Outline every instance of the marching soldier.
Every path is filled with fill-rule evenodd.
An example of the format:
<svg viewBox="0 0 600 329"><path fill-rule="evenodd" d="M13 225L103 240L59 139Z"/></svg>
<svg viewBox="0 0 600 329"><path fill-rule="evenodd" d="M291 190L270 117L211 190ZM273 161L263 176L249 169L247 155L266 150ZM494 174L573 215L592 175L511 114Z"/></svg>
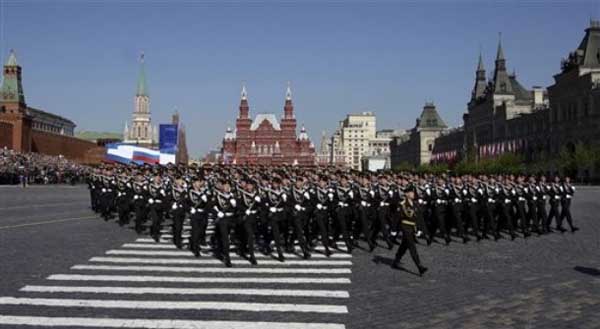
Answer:
<svg viewBox="0 0 600 329"><path fill-rule="evenodd" d="M246 181L245 185L245 189L240 189L241 208L240 210L241 216L237 228L240 243L239 248L239 253L241 257L247 252L249 256L249 260L252 265L257 265L257 263L254 252L255 246L255 231L256 221L258 214L258 209L262 201L252 181Z"/></svg>
<svg viewBox="0 0 600 329"><path fill-rule="evenodd" d="M166 195L166 193L162 185L162 180L160 175L156 174L152 182L150 183L148 188L149 192L148 204L149 210L149 216L151 220L151 227L150 234L153 239L158 242L160 238L160 232L163 219L163 200Z"/></svg>
<svg viewBox="0 0 600 329"><path fill-rule="evenodd" d="M173 223L172 229L173 241L175 245L178 249L182 249L182 236L183 224L186 212L187 205L186 202L186 195L188 194L185 183L183 179L179 177L175 181L172 187L172 198L171 211L172 215Z"/></svg>
<svg viewBox="0 0 600 329"><path fill-rule="evenodd" d="M395 259L392 265L393 268L399 268L401 259L407 250L409 250L412 259L418 269L420 277L428 270L428 269L421 264L415 243L416 219L415 220L416 212L414 201L415 195L415 190L414 186L409 186L405 192L405 199L400 204L400 214L402 234L402 239L396 254Z"/></svg>
<svg viewBox="0 0 600 329"><path fill-rule="evenodd" d="M557 176L554 177L554 182L550 185L548 190L549 196L550 211L546 220L546 226L549 230L554 218L556 222L556 229L563 233L566 231L563 227L559 226L560 217L559 206L561 199L560 182L560 178Z"/></svg>
<svg viewBox="0 0 600 329"><path fill-rule="evenodd" d="M574 226L570 210L571 201L575 192L575 188L570 181L570 177L566 176L564 180L563 184L560 185L560 190L562 194L561 199L561 213L557 223L560 231L563 232L564 228L562 227L562 223L565 218L570 226L572 232L576 232L579 228Z"/></svg>
<svg viewBox="0 0 600 329"><path fill-rule="evenodd" d="M190 208L190 214L191 234L189 240L189 247L196 257L200 257L201 245L206 244L205 234L208 223L208 213L211 206L212 196L210 190L206 187L204 178L202 176L198 176L198 178L193 182L192 187L189 192Z"/></svg>
<svg viewBox="0 0 600 329"><path fill-rule="evenodd" d="M347 176L342 175L340 179L340 184L337 186L335 195L336 199L336 223L344 240L348 253L352 253L353 246L348 229L348 225L350 221L351 211L351 206L353 205L354 197L354 192L349 184Z"/></svg>
<svg viewBox="0 0 600 329"><path fill-rule="evenodd" d="M293 228L303 254L304 259L310 258L310 254L307 247L306 237L304 233L304 227L308 227L307 223L309 219L308 214L311 209L311 203L309 191L306 188L305 177L298 177L296 180L295 185L291 190L291 201L293 204L292 218ZM289 244L293 245L293 241Z"/></svg>
<svg viewBox="0 0 600 329"><path fill-rule="evenodd" d="M238 203L231 191L231 186L228 181L223 180L220 185L220 189L216 191L216 201L213 208L216 216L216 226L220 239L220 243L219 254L226 267L233 267L230 258L230 229L234 227L238 209Z"/></svg>

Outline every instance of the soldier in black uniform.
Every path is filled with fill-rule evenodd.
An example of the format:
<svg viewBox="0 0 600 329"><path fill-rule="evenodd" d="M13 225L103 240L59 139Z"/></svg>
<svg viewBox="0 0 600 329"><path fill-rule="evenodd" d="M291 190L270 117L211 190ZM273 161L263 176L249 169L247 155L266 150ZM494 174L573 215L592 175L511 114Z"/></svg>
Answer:
<svg viewBox="0 0 600 329"><path fill-rule="evenodd" d="M314 216L319 234L324 248L325 255L329 257L331 253L329 248L330 244L329 238L330 234L330 209L333 207L334 197L333 191L329 188L326 176L323 175L319 177L318 185L315 189L316 198L313 198L314 206Z"/></svg>
<svg viewBox="0 0 600 329"><path fill-rule="evenodd" d="M513 185L513 190L515 191L514 198L514 202L516 210L515 214L517 219L517 222L520 223L521 228L524 238L530 237L529 228L529 218L526 212L527 196L527 192L525 183L523 175L519 175L516 182Z"/></svg>
<svg viewBox="0 0 600 329"><path fill-rule="evenodd" d="M536 191L538 196L536 205L537 207L537 215L539 219L541 227L542 233L548 233L552 231L547 221L546 201L549 197L548 193L549 187L546 181L546 177L542 175L539 179L539 181L536 185Z"/></svg>
<svg viewBox="0 0 600 329"><path fill-rule="evenodd" d="M373 226L371 232L371 236L370 240L373 245L377 245L377 237L380 231L381 232L389 250L393 249L393 244L390 237L390 206L391 200L394 196L394 192L390 188L387 177L381 176L375 196L376 203L378 207L377 210L377 220Z"/></svg>
<svg viewBox="0 0 600 329"><path fill-rule="evenodd" d="M150 234L153 239L158 242L160 238L160 232L163 219L163 200L166 194L165 190L163 189L161 175L156 174L151 182L148 187L149 195L148 202L149 212L149 216L151 220L151 225Z"/></svg>
<svg viewBox="0 0 600 329"><path fill-rule="evenodd" d="M262 201L261 198L257 192L253 182L251 180L247 180L244 186L246 188L240 190L240 215L236 230L240 241L239 249L240 256L244 256L248 252L248 259L252 265L257 265L257 263L254 252L255 246L255 230L259 207Z"/></svg>
<svg viewBox="0 0 600 329"><path fill-rule="evenodd" d="M566 219L573 233L580 229L574 226L570 210L571 202L573 196L575 192L575 188L570 181L570 177L566 176L563 183L560 186L560 190L562 194L561 199L561 213L558 219L557 223L559 230L563 231L564 229L562 225L563 220Z"/></svg>
<svg viewBox="0 0 600 329"><path fill-rule="evenodd" d="M503 177L501 182L499 182L498 189L497 198L497 202L499 205L499 210L500 216L504 224L508 229L512 240L516 239L516 235L514 229L513 219L511 214L513 203L512 197L513 193L512 184L511 186L507 177ZM498 230L501 228L498 226Z"/></svg>
<svg viewBox="0 0 600 329"><path fill-rule="evenodd" d="M527 212L528 219L531 225L531 231L538 234L538 236L541 235L542 231L540 227L540 223L537 208L537 202L540 195L534 177L530 176L527 183L524 187L524 191L526 192L527 206L528 214Z"/></svg>
<svg viewBox="0 0 600 329"><path fill-rule="evenodd" d="M409 250L413 261L417 267L421 277L428 269L422 265L415 244L416 218L415 220L416 211L414 202L415 194L415 186L410 186L406 188L404 200L400 204L400 214L402 234L402 239L396 254L395 259L392 265L393 268L399 268L401 259L407 250Z"/></svg>
<svg viewBox="0 0 600 329"><path fill-rule="evenodd" d="M138 234L142 233L143 229L143 225L146 219L147 211L148 189L148 185L145 181L144 177L139 172L132 183L133 203L133 207L135 215L135 229Z"/></svg>
<svg viewBox="0 0 600 329"><path fill-rule="evenodd" d="M354 240L357 242L360 236L361 229L368 246L371 251L375 249L375 245L371 239L371 228L373 224L375 216L375 209L376 205L375 192L371 184L368 176L359 177L360 184L357 188L358 192L358 201L357 205L358 213L358 222L354 231Z"/></svg>
<svg viewBox="0 0 600 329"><path fill-rule="evenodd" d="M131 184L126 176L123 172L117 179L117 188L116 201L119 223L119 225L122 226L129 224L130 219L129 218L130 214L131 200L132 195L131 190Z"/></svg>
<svg viewBox="0 0 600 329"><path fill-rule="evenodd" d="M348 229L351 212L351 207L353 206L354 198L354 192L349 184L347 176L343 175L340 178L340 184L337 186L335 194L336 200L336 223L346 245L348 253L352 253L353 246Z"/></svg>
<svg viewBox="0 0 600 329"><path fill-rule="evenodd" d="M546 220L546 227L550 228L553 218L556 222L556 229L560 231L561 233L566 231L565 229L558 225L559 223L560 214L559 210L559 206L561 199L560 183L560 179L558 176L554 176L554 183L551 184L548 189L550 209L548 216Z"/></svg>
<svg viewBox="0 0 600 329"><path fill-rule="evenodd" d="M229 253L230 245L230 229L233 228L236 223L236 218L239 208L238 203L231 191L231 187L228 181L224 180L221 182L219 190L216 191L216 201L213 208L216 216L216 224L215 226L220 238L220 243L219 254L225 265L228 267L232 266Z"/></svg>
<svg viewBox="0 0 600 329"><path fill-rule="evenodd" d="M200 257L201 245L206 244L205 236L206 228L208 224L208 213L212 205L212 194L205 184L204 176L198 176L193 183L189 193L190 208L189 209L190 214L191 234L189 240L189 247L196 257Z"/></svg>
<svg viewBox="0 0 600 329"><path fill-rule="evenodd" d="M463 190L464 187L460 178L456 177L452 177L452 182L449 187L450 193L450 201L449 208L456 226L458 235L463 239L463 243L467 243L469 239L465 233L465 228L462 215L463 207L463 193L467 190Z"/></svg>
<svg viewBox="0 0 600 329"><path fill-rule="evenodd" d="M311 204L310 195L306 186L306 181L304 177L301 176L296 178L295 186L291 188L291 197L290 201L292 204L292 222L295 235L299 242L300 247L303 253L304 260L310 258L310 254L307 245L306 237L304 233L304 228L308 226L307 223L309 219L308 215L311 210ZM293 240L289 244L293 245Z"/></svg>
<svg viewBox="0 0 600 329"><path fill-rule="evenodd" d="M172 232L173 238L173 242L178 249L182 249L182 236L183 224L185 217L187 205L187 195L188 193L186 185L184 181L181 177L178 177L172 186L172 197L171 212L173 221Z"/></svg>
<svg viewBox="0 0 600 329"><path fill-rule="evenodd" d="M281 225L284 224L283 214L284 210L284 206L288 198L287 194L281 189L281 182L280 178L276 177L272 181L272 187L267 190L269 209L269 224L272 233L272 237L278 253L278 258L282 263L285 259L282 249L281 232ZM269 254L271 250L269 245L270 241L267 239L265 243L265 248Z"/></svg>

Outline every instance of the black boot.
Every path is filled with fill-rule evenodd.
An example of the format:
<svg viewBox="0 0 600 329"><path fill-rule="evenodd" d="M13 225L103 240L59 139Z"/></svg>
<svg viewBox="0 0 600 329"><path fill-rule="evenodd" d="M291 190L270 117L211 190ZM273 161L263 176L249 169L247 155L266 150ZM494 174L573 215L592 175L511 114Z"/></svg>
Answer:
<svg viewBox="0 0 600 329"><path fill-rule="evenodd" d="M429 269L423 266L418 266L419 276L423 276L423 274Z"/></svg>
<svg viewBox="0 0 600 329"><path fill-rule="evenodd" d="M254 254L251 254L249 258L250 263L253 265L257 265L257 261Z"/></svg>

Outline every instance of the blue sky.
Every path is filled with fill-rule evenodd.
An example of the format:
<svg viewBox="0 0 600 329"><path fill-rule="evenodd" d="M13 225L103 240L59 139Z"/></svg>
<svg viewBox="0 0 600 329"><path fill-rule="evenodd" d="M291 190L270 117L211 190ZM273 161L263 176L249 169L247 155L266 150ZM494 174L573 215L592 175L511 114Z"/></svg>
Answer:
<svg viewBox="0 0 600 329"><path fill-rule="evenodd" d="M263 112L282 113L287 80L291 81L298 124L304 123L317 146L322 130L333 131L345 114L370 110L377 114L378 128L411 128L425 101L434 101L442 117L452 126L460 124L470 95L478 53L481 47L488 75L492 75L498 37L500 31L509 70L515 69L519 80L527 87L552 85L552 75L558 73L561 59L578 46L591 17L600 18L600 1L530 2L446 1L402 2L380 1L329 2L325 1L176 2L140 1L0 1L0 53L3 63L13 47L22 69L27 104L71 118L82 130L121 131L126 120L130 121L137 78L139 53L144 50L153 119L155 123L168 121L175 108L179 110L187 130L189 151L196 157L219 145L226 127L235 123L242 80L246 81L252 115Z"/></svg>

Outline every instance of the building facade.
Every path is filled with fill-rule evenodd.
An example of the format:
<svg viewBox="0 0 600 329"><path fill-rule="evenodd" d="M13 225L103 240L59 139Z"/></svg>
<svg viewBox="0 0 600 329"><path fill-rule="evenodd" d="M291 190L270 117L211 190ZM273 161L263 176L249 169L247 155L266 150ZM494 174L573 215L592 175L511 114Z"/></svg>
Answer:
<svg viewBox="0 0 600 329"><path fill-rule="evenodd" d="M434 104L428 101L425 105L420 116L416 121L415 127L407 132L405 135L394 137L390 143L391 161L392 168L404 165L417 166L430 163L434 149L435 141L447 128L447 126L438 113Z"/></svg>
<svg viewBox="0 0 600 329"><path fill-rule="evenodd" d="M273 165L285 165L314 166L317 160L314 145L309 138L304 125L297 135L297 124L293 106L291 90L289 84L285 96L284 115L279 121L274 113L265 113L257 114L255 118L251 120L247 92L244 85L242 89L240 105L235 130L228 128L223 139L221 160L225 164Z"/></svg>
<svg viewBox="0 0 600 329"><path fill-rule="evenodd" d="M123 134L124 143L133 144L146 147L155 148L158 143L158 129L151 124L150 99L148 92L145 69L144 58L144 53L140 57L140 69L137 84L136 94L134 100L134 110L132 116L131 126L130 127L126 121Z"/></svg>

